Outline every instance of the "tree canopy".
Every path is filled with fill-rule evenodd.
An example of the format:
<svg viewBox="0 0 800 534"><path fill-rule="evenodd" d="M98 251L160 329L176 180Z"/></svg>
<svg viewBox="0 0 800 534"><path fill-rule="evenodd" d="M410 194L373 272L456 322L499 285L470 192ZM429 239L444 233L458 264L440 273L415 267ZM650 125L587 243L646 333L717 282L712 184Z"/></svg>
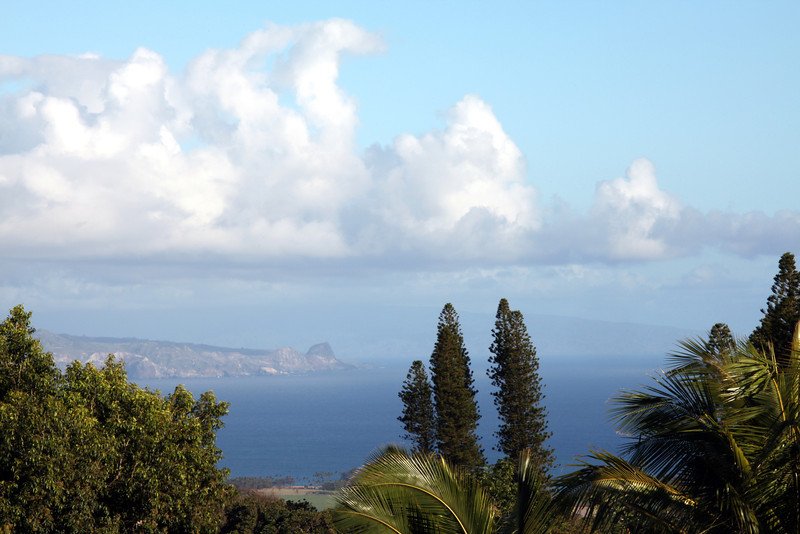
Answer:
<svg viewBox="0 0 800 534"><path fill-rule="evenodd" d="M327 511L318 511L306 501L289 501L251 491L245 491L240 493L232 500L226 513L226 520L220 530L220 534L334 534L331 513Z"/></svg>
<svg viewBox="0 0 800 534"><path fill-rule="evenodd" d="M180 385L167 397L128 382L123 365L110 356L102 369L76 362L61 373L33 335L29 312L17 305L0 327L0 527L25 532L82 531L115 532L130 531L215 532L223 517L225 500L232 490L225 482L226 472L215 467L222 455L214 441L229 406L207 391L197 399Z"/></svg>

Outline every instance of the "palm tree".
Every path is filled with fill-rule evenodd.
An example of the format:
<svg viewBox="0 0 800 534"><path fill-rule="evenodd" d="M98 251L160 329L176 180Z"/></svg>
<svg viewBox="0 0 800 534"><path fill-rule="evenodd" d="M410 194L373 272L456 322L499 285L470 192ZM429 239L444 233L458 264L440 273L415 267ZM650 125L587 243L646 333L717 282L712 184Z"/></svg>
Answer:
<svg viewBox="0 0 800 534"><path fill-rule="evenodd" d="M731 533L799 532L800 520L800 326L798 322L789 364L783 368L770 347L766 353L740 342L733 351L711 351L703 340L684 342L681 351L672 357L673 368L655 379L655 384L641 391L624 392L618 399L614 414L621 432L631 437L620 457L602 451L591 455L582 468L555 481L562 499L571 500L573 509L584 514L594 530L605 531L612 525L625 524L632 532Z"/></svg>
<svg viewBox="0 0 800 534"><path fill-rule="evenodd" d="M549 494L543 489L543 481L536 464L526 450L521 456L519 467L519 498L512 520L506 524L501 522L488 494L473 475L463 470L450 466L445 459L431 454L411 453L398 448L390 447L374 456L336 496L338 506L334 511L335 526L340 532L357 533L389 533L404 534L431 533L490 534L496 532L527 534L545 533L555 522L555 513Z"/></svg>

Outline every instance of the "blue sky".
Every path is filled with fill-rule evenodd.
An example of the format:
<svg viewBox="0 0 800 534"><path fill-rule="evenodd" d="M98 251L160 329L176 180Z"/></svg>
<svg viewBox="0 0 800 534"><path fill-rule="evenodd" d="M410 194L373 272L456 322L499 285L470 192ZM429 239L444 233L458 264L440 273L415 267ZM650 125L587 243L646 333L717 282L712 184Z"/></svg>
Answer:
<svg viewBox="0 0 800 534"><path fill-rule="evenodd" d="M4 8L0 30L0 304L27 303L47 328L84 333L194 338L198 341L268 343L256 323L222 334L213 330L215 314L269 316L288 306L301 318L305 306L356 314L362 309L436 309L449 300L462 310L491 311L501 295L526 312L704 328L723 320L744 334L755 325L782 251L800 252L800 104L799 5L795 2L503 2L498 7L476 2L336 3L187 3L31 2ZM306 327L323 329L325 313Z"/></svg>

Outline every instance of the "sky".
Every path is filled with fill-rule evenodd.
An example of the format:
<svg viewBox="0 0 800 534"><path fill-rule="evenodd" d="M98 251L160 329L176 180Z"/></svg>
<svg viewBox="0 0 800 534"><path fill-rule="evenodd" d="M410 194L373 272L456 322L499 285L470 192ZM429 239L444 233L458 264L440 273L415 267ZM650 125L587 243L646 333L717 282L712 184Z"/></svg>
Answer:
<svg viewBox="0 0 800 534"><path fill-rule="evenodd" d="M800 253L800 48L798 2L437 2L70 2L29 2L4 6L0 28L0 306L24 303L40 327L74 334L135 336L243 346L298 345L337 326L376 335L404 316L423 315L433 337L437 311L449 301L461 312L491 314L502 296L524 312L705 330L722 320L743 336L757 324L782 252Z"/></svg>

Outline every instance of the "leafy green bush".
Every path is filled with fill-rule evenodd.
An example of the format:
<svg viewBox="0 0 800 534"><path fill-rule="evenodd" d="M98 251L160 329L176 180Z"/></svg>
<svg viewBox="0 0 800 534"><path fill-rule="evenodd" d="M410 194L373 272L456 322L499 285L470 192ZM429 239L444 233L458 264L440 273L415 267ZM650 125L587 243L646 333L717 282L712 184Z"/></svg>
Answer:
<svg viewBox="0 0 800 534"><path fill-rule="evenodd" d="M23 532L84 531L109 532L129 531L152 532L215 532L223 519L224 504L233 489L225 483L226 472L215 467L222 455L214 440L229 406L207 391L197 399L180 385L167 397L128 382L124 366L110 355L101 369L75 362L62 374L34 336L29 313L17 305L0 327L0 526Z"/></svg>

